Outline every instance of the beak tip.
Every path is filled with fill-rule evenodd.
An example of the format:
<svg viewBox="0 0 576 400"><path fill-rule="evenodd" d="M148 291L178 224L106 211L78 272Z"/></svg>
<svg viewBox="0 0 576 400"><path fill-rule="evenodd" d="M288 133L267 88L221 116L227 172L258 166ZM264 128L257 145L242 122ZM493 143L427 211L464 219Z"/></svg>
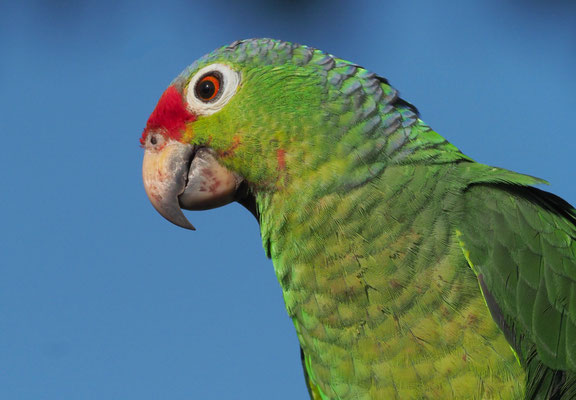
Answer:
<svg viewBox="0 0 576 400"><path fill-rule="evenodd" d="M162 204L162 206L157 206L155 203L154 205L157 211L167 220L177 226L190 230L195 231L196 229L185 216L180 208L166 207L166 204Z"/></svg>
<svg viewBox="0 0 576 400"><path fill-rule="evenodd" d="M185 225L178 225L181 227L192 231L196 231L196 228L190 223L189 223Z"/></svg>

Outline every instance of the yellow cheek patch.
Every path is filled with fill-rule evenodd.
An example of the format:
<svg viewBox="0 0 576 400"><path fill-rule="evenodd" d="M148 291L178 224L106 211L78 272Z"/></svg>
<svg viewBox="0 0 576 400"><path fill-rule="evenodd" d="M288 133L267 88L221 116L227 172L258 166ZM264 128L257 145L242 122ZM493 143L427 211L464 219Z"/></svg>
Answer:
<svg viewBox="0 0 576 400"><path fill-rule="evenodd" d="M182 142L185 143L191 143L195 135L194 134L193 124L188 124L186 127L186 128L182 137Z"/></svg>

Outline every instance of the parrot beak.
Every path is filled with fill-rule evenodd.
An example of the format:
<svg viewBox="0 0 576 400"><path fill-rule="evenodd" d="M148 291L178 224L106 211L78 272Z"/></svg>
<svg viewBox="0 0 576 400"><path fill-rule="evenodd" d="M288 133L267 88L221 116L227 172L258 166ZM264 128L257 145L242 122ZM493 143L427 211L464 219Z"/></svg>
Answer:
<svg viewBox="0 0 576 400"><path fill-rule="evenodd" d="M217 162L214 152L210 148L193 146L169 139L161 149L146 148L143 163L143 179L146 192L154 208L165 218L176 225L188 229L195 230L194 226L189 222L182 212L182 208L190 210L204 210L218 207L234 201L236 192L242 181L240 176L230 171Z"/></svg>

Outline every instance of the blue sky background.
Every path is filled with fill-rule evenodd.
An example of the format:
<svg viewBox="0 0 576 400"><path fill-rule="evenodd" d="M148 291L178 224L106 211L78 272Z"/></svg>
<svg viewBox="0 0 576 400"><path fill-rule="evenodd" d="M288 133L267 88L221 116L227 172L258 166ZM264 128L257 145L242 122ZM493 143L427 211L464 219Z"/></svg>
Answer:
<svg viewBox="0 0 576 400"><path fill-rule="evenodd" d="M576 3L565 1L483 0L459 1L399 0L217 1L39 1L3 1L0 6L0 259L0 399L298 399L306 397L295 333L286 313L271 262L264 257L256 221L238 205L188 215L199 231L191 233L168 223L153 210L144 193L140 173L142 154L138 141L147 118L164 89L182 69L204 53L240 38L271 37L308 44L360 64L388 78L406 99L418 106L425 120L467 154L480 161L549 179L551 191L576 204L574 149L576 145L574 115L576 108Z"/></svg>

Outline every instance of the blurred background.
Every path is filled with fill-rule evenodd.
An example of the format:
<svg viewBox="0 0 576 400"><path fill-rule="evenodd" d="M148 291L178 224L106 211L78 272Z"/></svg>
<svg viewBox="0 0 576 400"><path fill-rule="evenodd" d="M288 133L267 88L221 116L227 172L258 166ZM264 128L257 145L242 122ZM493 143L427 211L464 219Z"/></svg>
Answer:
<svg viewBox="0 0 576 400"><path fill-rule="evenodd" d="M0 1L0 344L0 399L305 399L306 393L293 326L286 314L271 262L264 257L256 221L238 205L189 215L198 232L184 231L167 222L155 212L144 194L140 173L142 154L138 140L148 117L163 90L180 71L197 58L215 48L241 38L270 37L311 45L359 64L388 78L404 97L419 108L425 121L473 158L482 162L545 178L554 185L548 189L575 204L576 92L576 3L568 1L507 0L433 1L386 0L108 1Z"/></svg>

